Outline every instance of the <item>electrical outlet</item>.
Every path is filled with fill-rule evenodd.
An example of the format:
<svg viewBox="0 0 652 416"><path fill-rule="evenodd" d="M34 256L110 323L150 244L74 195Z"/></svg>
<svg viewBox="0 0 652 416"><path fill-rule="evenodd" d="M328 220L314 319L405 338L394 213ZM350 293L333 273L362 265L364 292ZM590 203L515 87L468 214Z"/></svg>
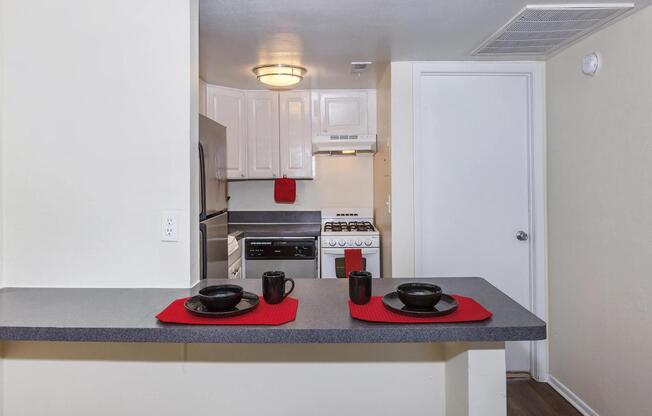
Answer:
<svg viewBox="0 0 652 416"><path fill-rule="evenodd" d="M172 211L166 211L162 213L161 220L161 241L172 242L178 241L178 217L176 212Z"/></svg>

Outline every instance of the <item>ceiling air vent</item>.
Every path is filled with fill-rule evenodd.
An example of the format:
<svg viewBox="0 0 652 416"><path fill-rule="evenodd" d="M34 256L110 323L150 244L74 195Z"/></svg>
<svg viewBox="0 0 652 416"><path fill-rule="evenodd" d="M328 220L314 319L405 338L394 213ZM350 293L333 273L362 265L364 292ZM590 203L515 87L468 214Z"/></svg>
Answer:
<svg viewBox="0 0 652 416"><path fill-rule="evenodd" d="M634 7L633 3L620 3L616 4L580 4L558 5L528 5L506 25L493 35L471 54L477 56L503 56L507 55L544 56L596 30Z"/></svg>
<svg viewBox="0 0 652 416"><path fill-rule="evenodd" d="M365 61L363 62L351 62L351 72L359 75L366 71L368 68L372 63L372 62Z"/></svg>

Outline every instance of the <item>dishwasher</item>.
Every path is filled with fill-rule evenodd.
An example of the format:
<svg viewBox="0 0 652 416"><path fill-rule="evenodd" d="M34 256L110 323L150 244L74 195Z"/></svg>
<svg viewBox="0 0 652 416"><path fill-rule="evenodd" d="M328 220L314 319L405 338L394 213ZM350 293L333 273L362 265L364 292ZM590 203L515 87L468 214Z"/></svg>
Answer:
<svg viewBox="0 0 652 416"><path fill-rule="evenodd" d="M295 279L308 278L318 278L318 268L316 244L316 238L245 238L245 261L244 272L245 278L261 278L263 273L267 271L281 271L285 273L286 277Z"/></svg>

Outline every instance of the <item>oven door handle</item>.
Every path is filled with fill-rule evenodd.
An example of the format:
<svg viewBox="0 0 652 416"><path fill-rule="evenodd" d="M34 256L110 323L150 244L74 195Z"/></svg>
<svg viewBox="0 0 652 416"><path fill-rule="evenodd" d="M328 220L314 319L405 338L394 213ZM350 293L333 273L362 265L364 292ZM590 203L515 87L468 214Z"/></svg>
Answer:
<svg viewBox="0 0 652 416"><path fill-rule="evenodd" d="M323 249L323 254L338 255L344 255L344 248L340 249ZM379 249L375 248L370 248L372 249L361 249L362 251L362 255L366 255L377 254L379 253Z"/></svg>

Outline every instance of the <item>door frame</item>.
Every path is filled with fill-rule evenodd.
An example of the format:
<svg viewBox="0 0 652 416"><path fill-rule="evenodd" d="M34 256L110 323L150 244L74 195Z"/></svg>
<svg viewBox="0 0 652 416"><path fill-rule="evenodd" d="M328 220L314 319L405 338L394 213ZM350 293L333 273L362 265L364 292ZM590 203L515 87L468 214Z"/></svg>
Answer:
<svg viewBox="0 0 652 416"><path fill-rule="evenodd" d="M420 126L421 78L429 76L477 74L516 76L523 76L528 79L529 109L528 165L529 169L528 191L529 196L530 298L531 312L548 323L546 241L547 243L545 188L545 104L544 63L531 61L514 62L441 61L414 63L412 76L413 106L414 174L415 186L418 179L417 170L418 166L417 159L421 146L421 135ZM530 372L537 381L548 381L548 340L531 341ZM416 268L418 257L417 242L421 232L418 227L414 227L414 263ZM418 207L414 203L414 218L416 223Z"/></svg>

